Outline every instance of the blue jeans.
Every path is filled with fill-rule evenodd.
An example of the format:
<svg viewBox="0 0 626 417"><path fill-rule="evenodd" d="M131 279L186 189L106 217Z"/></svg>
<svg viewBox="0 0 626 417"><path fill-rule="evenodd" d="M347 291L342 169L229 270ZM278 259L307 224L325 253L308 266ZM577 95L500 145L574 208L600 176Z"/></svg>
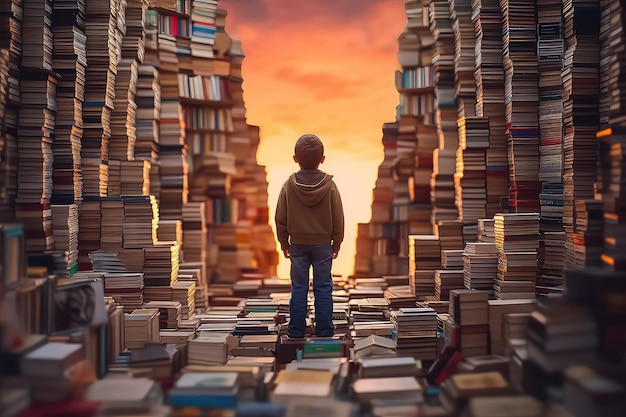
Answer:
<svg viewBox="0 0 626 417"><path fill-rule="evenodd" d="M313 287L315 299L314 303L315 309L316 337L332 337L334 333L334 326L332 321L333 303L332 295L333 285L331 272L332 262L332 245L324 245L292 244L289 249L291 264L290 272L292 285L290 304L290 319L288 329L289 336L296 338L304 337L306 325L305 323L309 285L309 275L310 267L313 266Z"/></svg>

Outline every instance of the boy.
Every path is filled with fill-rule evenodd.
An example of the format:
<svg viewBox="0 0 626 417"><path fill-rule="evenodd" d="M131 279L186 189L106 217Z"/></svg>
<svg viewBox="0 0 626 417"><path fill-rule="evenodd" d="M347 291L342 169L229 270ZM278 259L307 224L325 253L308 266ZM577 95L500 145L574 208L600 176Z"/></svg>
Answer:
<svg viewBox="0 0 626 417"><path fill-rule="evenodd" d="M290 304L290 319L288 327L288 335L292 338L303 338L305 333L305 321L309 284L309 268L313 266L313 287L315 299L315 317L316 337L333 337L334 327L332 320L333 305L332 294L333 287L331 271L332 260L337 257L344 235L344 216L340 194L331 176L317 169L325 158L323 144L319 138L312 134L305 134L298 139L295 145L294 161L299 164L301 169L290 176L281 189L278 200L275 217L278 240L285 258L292 260L290 272L292 285Z"/></svg>

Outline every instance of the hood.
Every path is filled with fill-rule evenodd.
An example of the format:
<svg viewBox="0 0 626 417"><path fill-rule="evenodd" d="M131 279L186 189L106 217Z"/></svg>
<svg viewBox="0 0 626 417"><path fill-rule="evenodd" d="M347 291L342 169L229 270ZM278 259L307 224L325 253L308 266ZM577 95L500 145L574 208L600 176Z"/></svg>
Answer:
<svg viewBox="0 0 626 417"><path fill-rule="evenodd" d="M307 206L313 206L319 203L331 189L333 176L318 170L305 170L303 169L291 175L288 182L290 187L298 198Z"/></svg>

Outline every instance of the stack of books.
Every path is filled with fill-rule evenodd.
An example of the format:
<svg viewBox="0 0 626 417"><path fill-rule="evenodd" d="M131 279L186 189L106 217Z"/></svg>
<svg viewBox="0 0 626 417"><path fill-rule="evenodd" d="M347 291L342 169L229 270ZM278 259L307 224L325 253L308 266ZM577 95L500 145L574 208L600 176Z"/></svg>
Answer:
<svg viewBox="0 0 626 417"><path fill-rule="evenodd" d="M528 323L527 343L528 359L536 364L546 374L553 374L564 370L569 366L587 364L592 362L598 345L597 324L587 309L558 302L547 302L548 300L538 301L538 308L530 314L530 319Z"/></svg>
<svg viewBox="0 0 626 417"><path fill-rule="evenodd" d="M94 271L103 272L143 272L144 264L144 251L142 247L141 249L119 249L111 251L99 250L90 252L89 257Z"/></svg>
<svg viewBox="0 0 626 417"><path fill-rule="evenodd" d="M135 98L137 107L135 114L136 137L133 145L128 151L137 159L145 159L155 164L157 163L159 136L160 102L160 96L161 92L159 80L159 73L156 67L151 63L145 62L138 67L138 77ZM148 29L148 21L146 21L146 32ZM148 52L149 56L153 52Z"/></svg>
<svg viewBox="0 0 626 417"><path fill-rule="evenodd" d="M600 5L598 0L581 3L568 0L562 2L566 47L562 64L563 102L564 107L563 118L564 133L563 142L564 174L563 178L564 188L564 229L566 233L567 255L569 259L575 258L573 251L576 242L574 216L576 200L589 200L594 198L594 184L597 178L597 142L595 135L599 128L599 103L600 33Z"/></svg>
<svg viewBox="0 0 626 417"><path fill-rule="evenodd" d="M494 218L496 241L496 246L498 253L498 274L494 286L495 298L535 298L535 283L537 276L537 250L539 246L539 213L498 213Z"/></svg>
<svg viewBox="0 0 626 417"><path fill-rule="evenodd" d="M488 340L489 328L488 305L489 292L483 291L464 289L459 290L451 290L450 295L449 314L450 320L446 324L445 332L447 341L450 338L450 345L459 347L463 357L467 357L485 355L488 351L489 344Z"/></svg>
<svg viewBox="0 0 626 417"><path fill-rule="evenodd" d="M227 342L230 333L212 331L200 333L198 337L190 341L188 345L188 365L224 365L228 358L228 354L229 350Z"/></svg>
<svg viewBox="0 0 626 417"><path fill-rule="evenodd" d="M122 226L123 234L123 246L125 249L142 248L150 246L157 241L157 231L160 214L159 207L154 196L124 196L122 199L124 206L124 218Z"/></svg>
<svg viewBox="0 0 626 417"><path fill-rule="evenodd" d="M477 102L476 115L480 117L489 117L489 147L486 152L486 164L487 170L486 187L487 191L486 216L490 217L501 210L501 198L508 195L508 169L506 141L504 135L506 125L505 114L504 68L503 64L502 21L500 5L498 0L487 0L479 2L472 2L472 20L474 24L476 38L475 73Z"/></svg>
<svg viewBox="0 0 626 417"><path fill-rule="evenodd" d="M489 117L471 117L465 116L459 118L457 122L459 134L459 145L456 152L456 164L455 179L457 206L459 207L459 217L465 222L475 222L486 215L486 208L487 194L486 187L487 169L486 150L489 146Z"/></svg>
<svg viewBox="0 0 626 417"><path fill-rule="evenodd" d="M539 150L539 179L544 185L549 184L562 190L563 178L563 113L561 68L564 51L564 35L561 10L561 0L537 1L537 29L538 33L537 46L539 77L539 131L540 135ZM542 203L542 222L543 216L544 203ZM562 222L562 212L560 218Z"/></svg>
<svg viewBox="0 0 626 417"><path fill-rule="evenodd" d="M468 242L463 253L464 266L463 271L465 288L487 291L489 294L493 294L493 286L498 268L498 256L495 243L481 242Z"/></svg>
<svg viewBox="0 0 626 417"><path fill-rule="evenodd" d="M455 49L454 60L455 90L458 113L458 118L470 117L475 116L476 104L476 85L474 77L475 65L474 61L475 39L474 26L471 19L472 15L472 7L470 1L462 0L454 0L449 2L450 16L454 33L454 45Z"/></svg>
<svg viewBox="0 0 626 417"><path fill-rule="evenodd" d="M139 272L108 272L104 274L104 285L105 295L117 299L124 309L124 312L129 313L135 310L143 307L143 288L144 286L143 273Z"/></svg>
<svg viewBox="0 0 626 417"><path fill-rule="evenodd" d="M183 244L181 249L184 262L198 262L204 264L206 260L206 206L204 202L190 202L183 205L182 210L182 238Z"/></svg>
<svg viewBox="0 0 626 417"><path fill-rule="evenodd" d="M0 121L0 167L5 174L0 177L0 188L3 197L0 201L0 212L4 221L12 221L14 214L14 205L17 189L17 141L18 111L20 100L19 67L22 49L22 26L23 14L22 10L23 0L14 0L10 2L4 2L0 7L3 12L0 18L2 30L0 36L0 84L3 88L0 93L0 107L4 116Z"/></svg>
<svg viewBox="0 0 626 417"><path fill-rule="evenodd" d="M157 309L159 312L159 329L176 330L180 327L182 316L182 306L180 302L176 301L157 301L153 300L145 303L145 309Z"/></svg>
<svg viewBox="0 0 626 417"><path fill-rule="evenodd" d="M196 284L192 281L183 281L179 280L174 284L172 286L172 301L176 301L181 303L181 320L189 320L195 313Z"/></svg>
<svg viewBox="0 0 626 417"><path fill-rule="evenodd" d="M464 265L463 256L464 250L441 250L441 263L442 269L449 270L462 270Z"/></svg>
<svg viewBox="0 0 626 417"><path fill-rule="evenodd" d="M124 327L124 334L125 348L142 348L148 343L160 342L159 331L159 309L151 309L143 308L135 310L130 313L125 314Z"/></svg>
<svg viewBox="0 0 626 417"><path fill-rule="evenodd" d="M80 203L79 208L79 270L87 270L91 269L91 262L89 256L90 252L99 250L101 243L101 202L98 200L86 199Z"/></svg>
<svg viewBox="0 0 626 417"><path fill-rule="evenodd" d="M100 249L107 251L114 251L125 246L123 237L125 216L124 201L119 197L104 197L100 199L100 206L101 210L100 217L101 221L100 232ZM130 230L126 232L130 235ZM134 246L137 248L141 246Z"/></svg>
<svg viewBox="0 0 626 417"><path fill-rule="evenodd" d="M565 260L566 256L565 245L565 232L563 229L563 215L564 197L562 184L555 184L543 182L540 197L541 208L540 227L541 237L538 258L541 275L538 279L537 285L543 287L543 291L552 291L563 284L563 271L565 267Z"/></svg>
<svg viewBox="0 0 626 417"><path fill-rule="evenodd" d="M436 78L435 89L435 118L438 140L438 146L433 153L433 168L431 180L431 200L433 205L432 218L432 223L436 224L441 220L455 220L458 216L458 212L455 202L454 176L456 168L456 151L458 146L457 113L457 106L455 94L455 75L454 71L455 41L448 1L442 0L435 0L429 4L429 26L434 38L434 47L432 63Z"/></svg>
<svg viewBox="0 0 626 417"><path fill-rule="evenodd" d="M440 268L441 262L441 253L439 239L433 235L409 235L409 279L414 295L419 298L430 295L434 295L434 271Z"/></svg>
<svg viewBox="0 0 626 417"><path fill-rule="evenodd" d="M121 195L126 196L137 196L141 195L146 196L150 195L150 191L151 187L150 180L151 162L147 160L137 160L133 161L122 161L120 164L120 175L121 179L120 183L121 187Z"/></svg>
<svg viewBox="0 0 626 417"><path fill-rule="evenodd" d="M439 270L435 270L435 297L439 300L449 300L449 291L453 289L464 288L464 270L460 267L459 269Z"/></svg>
<svg viewBox="0 0 626 417"><path fill-rule="evenodd" d="M150 298L150 300L171 300L171 286L177 282L179 267L179 248L176 242L158 242L153 245L145 247L144 279L146 287L145 296L152 291L160 290L167 291L168 296L165 298ZM148 287L159 287L154 289Z"/></svg>
<svg viewBox="0 0 626 417"><path fill-rule="evenodd" d="M146 59L158 66L161 91L160 97L159 138L159 172L161 188L159 206L162 217L166 219L181 219L182 206L187 200L187 178L188 166L184 144L185 135L182 108L180 102L178 77L180 57L176 54L179 48L183 49L183 38L188 38L190 25L189 13L191 9L189 0L178 2L159 2L156 9L151 8L147 12L147 21L156 23L158 36L156 44L157 50L149 50ZM149 44L154 47L154 41Z"/></svg>
<svg viewBox="0 0 626 417"><path fill-rule="evenodd" d="M73 204L67 205L51 205L52 217L52 229L54 236L54 250L67 254L67 261L65 270L68 276L78 271L78 232L79 228L78 209L77 205Z"/></svg>
<svg viewBox="0 0 626 417"><path fill-rule="evenodd" d="M15 211L16 220L25 225L26 246L29 251L40 251L53 249L54 244L52 230L50 203L52 192L53 154L52 147L55 126L57 78L37 70L49 70L49 66L35 57L28 62L34 67L20 70L21 105L19 112L19 127L17 131L19 138L17 142L17 179L18 183ZM31 8L26 8L24 27L38 27L36 31L43 31L44 36L37 40L36 36L28 37L31 41L30 50L52 49L49 11L44 11L35 6ZM51 55L48 51L45 55Z"/></svg>
<svg viewBox="0 0 626 417"><path fill-rule="evenodd" d="M54 46L52 58L52 69L61 76L57 86L57 111L55 125L55 139L53 145L54 160L53 167L53 190L52 201L56 204L64 204L82 200L81 143L83 128L83 104L85 92L85 73L87 64L85 26L85 0L53 1L52 29L54 33Z"/></svg>
<svg viewBox="0 0 626 417"><path fill-rule="evenodd" d="M566 265L567 269L579 269L587 267L596 267L602 264L603 237L604 235L604 215L603 204L601 200L579 200L575 202L573 222L574 224L573 232L570 237L565 243L566 255Z"/></svg>
<svg viewBox="0 0 626 417"><path fill-rule="evenodd" d="M445 250L462 250L464 246L463 229L463 222L456 220L445 220L439 222L434 225L434 233L439 239L440 245L442 252Z"/></svg>
<svg viewBox="0 0 626 417"><path fill-rule="evenodd" d="M208 292L207 281L203 272L204 268L204 264L198 263L184 263L180 263L179 270L178 281L189 281L195 283L195 306L197 311L202 312L206 311L209 305L208 302Z"/></svg>
<svg viewBox="0 0 626 417"><path fill-rule="evenodd" d="M391 320L397 331L397 336L396 340L397 344L396 351L402 356L412 356L419 359L426 360L431 360L437 358L437 331L436 312L431 308L425 308L416 307L412 308L400 308L399 310L391 312Z"/></svg>
<svg viewBox="0 0 626 417"><path fill-rule="evenodd" d="M539 200L540 184L538 180L539 162L539 135L538 104L539 98L536 12L534 2L512 0L501 1L503 30L503 58L505 74L506 132L508 153L510 190L509 205L514 212L534 212L539 210Z"/></svg>

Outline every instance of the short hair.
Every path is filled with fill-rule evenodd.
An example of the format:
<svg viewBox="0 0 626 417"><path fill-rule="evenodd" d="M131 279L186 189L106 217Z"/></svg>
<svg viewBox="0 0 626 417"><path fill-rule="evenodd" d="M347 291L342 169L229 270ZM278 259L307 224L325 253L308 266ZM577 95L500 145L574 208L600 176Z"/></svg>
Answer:
<svg viewBox="0 0 626 417"><path fill-rule="evenodd" d="M295 154L301 167L305 169L315 169L321 161L324 154L324 146L320 139L315 134L303 134L297 141L295 145Z"/></svg>

